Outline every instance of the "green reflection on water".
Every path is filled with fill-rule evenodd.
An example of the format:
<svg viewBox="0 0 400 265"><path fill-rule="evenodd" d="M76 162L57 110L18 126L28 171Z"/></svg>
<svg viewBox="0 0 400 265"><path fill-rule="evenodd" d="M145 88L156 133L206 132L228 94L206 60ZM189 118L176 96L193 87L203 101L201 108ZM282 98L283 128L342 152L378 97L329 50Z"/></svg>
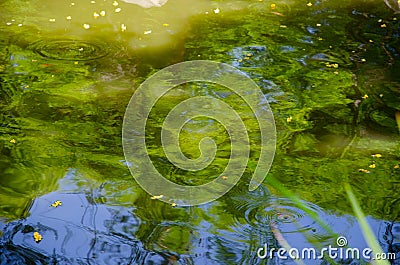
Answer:
<svg viewBox="0 0 400 265"><path fill-rule="evenodd" d="M136 186L122 162L121 127L124 110L134 89L149 75L164 66L183 60L207 59L230 63L249 74L269 97L276 120L278 135L277 153L270 174L298 193L301 198L327 209L344 213L350 210L341 183L352 182L365 213L385 219L399 220L398 208L394 207L399 197L399 170L394 167L399 163L399 139L394 113L400 110L397 44L398 24L382 3L361 4L327 1L324 6L307 6L300 2L280 4L273 11L267 2L238 1L222 2L196 1L177 1L160 8L144 10L137 6L121 3L122 12L117 14L109 1L99 4L75 3L81 7L75 10L70 1L59 1L57 5L41 1L6 1L0 9L10 11L2 14L0 65L2 123L1 136L0 217L10 220L24 217L32 199L59 188L58 182L69 168L75 168L82 174L100 184L109 180L116 185L105 186L104 203L119 205L136 204L140 210L137 214L153 220L165 220L161 212L167 205L151 200L151 210L144 206L150 201ZM215 137L222 146L222 152L211 168L197 176L177 170L167 162L160 148L150 148L162 123L162 113L181 100L197 93L187 88L182 88L159 103L148 126L150 154L157 160L157 166L178 183L195 184L209 181L225 166L226 136L218 126L210 133L182 134L182 150L195 157L198 153L196 140L205 135ZM245 176L249 177L257 160L257 139L255 135L252 140L252 157ZM187 230L178 235L173 230L164 233L163 240L187 236ZM220 200L223 204L233 195L242 195L245 189L238 187ZM370 15L372 10L384 20L387 31ZM106 11L106 16L95 18L92 13ZM180 252L187 241L172 246ZM235 99L227 97L226 101L240 108ZM112 197L118 184L120 196ZM121 24L128 26L126 31L121 31ZM382 154L380 158L370 156L377 153ZM82 26L86 23L91 25L88 30ZM219 15L212 11L219 7ZM371 173L358 172L361 168ZM135 189L124 189L131 184Z"/></svg>

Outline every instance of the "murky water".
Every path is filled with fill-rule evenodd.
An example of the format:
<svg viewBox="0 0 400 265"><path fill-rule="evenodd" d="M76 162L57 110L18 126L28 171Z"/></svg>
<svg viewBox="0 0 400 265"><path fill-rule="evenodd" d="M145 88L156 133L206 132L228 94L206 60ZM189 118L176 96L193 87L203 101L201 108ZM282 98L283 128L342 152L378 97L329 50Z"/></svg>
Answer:
<svg viewBox="0 0 400 265"><path fill-rule="evenodd" d="M396 115L400 115L400 49L400 17L382 1L252 1L171 0L161 6L145 8L137 4L110 0L82 1L28 1L7 0L0 2L0 106L1 110L0 181L0 264L295 264L294 260L278 258L277 253L263 260L256 255L259 247L279 248L287 244L298 249L337 246L338 235L346 237L348 247L363 249L368 247L347 198L343 185L350 182L383 251L397 255L390 264L400 264L400 168L400 136ZM141 82L161 68L178 62L197 59L213 60L236 66L256 82L268 99L275 117L278 139L275 159L268 176L282 182L279 188L266 178L262 186L249 193L246 181L254 170L259 152L259 141L255 129L250 132L252 151L244 177L235 188L215 202L196 207L176 207L153 199L138 186L129 172L122 150L121 136L123 116L130 97ZM157 168L172 181L187 185L203 183L215 178L225 167L229 153L228 137L221 126L207 119L192 121L182 132L182 150L190 157L198 156L197 141L205 136L214 137L221 148L211 167L199 173L185 172L169 164L161 149L159 132L166 113L182 100L198 95L212 95L242 109L249 128L254 129L250 111L227 91L210 86L179 86L157 104L148 121L148 148ZM331 260L304 259L304 264L368 264L365 260L338 258ZM287 195L285 189L297 194L298 201ZM42 236L36 243L34 232Z"/></svg>

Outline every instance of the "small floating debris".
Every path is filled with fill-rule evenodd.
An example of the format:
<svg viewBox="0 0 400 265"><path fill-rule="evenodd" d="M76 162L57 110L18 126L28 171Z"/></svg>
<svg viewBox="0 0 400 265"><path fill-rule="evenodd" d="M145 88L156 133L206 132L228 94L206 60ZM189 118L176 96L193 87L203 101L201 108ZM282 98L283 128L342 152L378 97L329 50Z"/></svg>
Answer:
<svg viewBox="0 0 400 265"><path fill-rule="evenodd" d="M49 22L55 22L57 20L55 18L51 18L50 17Z"/></svg>
<svg viewBox="0 0 400 265"><path fill-rule="evenodd" d="M367 99L369 97L366 93L364 96L362 96L363 99Z"/></svg>
<svg viewBox="0 0 400 265"><path fill-rule="evenodd" d="M292 116L290 116L286 118L287 123L290 123L292 120Z"/></svg>
<svg viewBox="0 0 400 265"><path fill-rule="evenodd" d="M164 27L168 27L170 25L168 23L164 23L163 25Z"/></svg>
<svg viewBox="0 0 400 265"><path fill-rule="evenodd" d="M215 8L217 9L213 10L215 14L216 14L220 13L220 9L219 8Z"/></svg>
<svg viewBox="0 0 400 265"><path fill-rule="evenodd" d="M8 26L12 24L12 22L7 22L6 25Z"/></svg>
<svg viewBox="0 0 400 265"><path fill-rule="evenodd" d="M309 7L311 7L313 4L310 2L309 1L306 5Z"/></svg>
<svg viewBox="0 0 400 265"><path fill-rule="evenodd" d="M72 1L70 5L73 6L76 4L73 2Z"/></svg>
<svg viewBox="0 0 400 265"><path fill-rule="evenodd" d="M120 4L116 1L114 1L113 3L113 7L114 5L115 7L119 5Z"/></svg>
<svg viewBox="0 0 400 265"><path fill-rule="evenodd" d="M96 2L95 1L91 1L91 4L95 4Z"/></svg>
<svg viewBox="0 0 400 265"><path fill-rule="evenodd" d="M376 168L376 164L372 164L368 166L370 167L368 168Z"/></svg>
<svg viewBox="0 0 400 265"><path fill-rule="evenodd" d="M316 24L317 27L321 27L322 25L319 23Z"/></svg>
<svg viewBox="0 0 400 265"><path fill-rule="evenodd" d="M383 24L379 27L384 28L388 27L385 25L387 24Z"/></svg>
<svg viewBox="0 0 400 265"><path fill-rule="evenodd" d="M39 232L34 232L33 236L36 243L39 243L42 239L42 235L39 234Z"/></svg>
<svg viewBox="0 0 400 265"><path fill-rule="evenodd" d="M90 27L90 25L88 24L83 24L83 28L85 29L89 29Z"/></svg>
<svg viewBox="0 0 400 265"><path fill-rule="evenodd" d="M274 4L271 4L271 9L275 9L276 8L276 4L272 3Z"/></svg>
<svg viewBox="0 0 400 265"><path fill-rule="evenodd" d="M71 20L73 18L71 16L67 16L66 18L67 20Z"/></svg>
<svg viewBox="0 0 400 265"><path fill-rule="evenodd" d="M152 30L146 30L148 31L144 31L144 35L147 35L152 33Z"/></svg>
<svg viewBox="0 0 400 265"><path fill-rule="evenodd" d="M16 142L16 140L15 139L12 139L11 138L10 143L15 144Z"/></svg>
<svg viewBox="0 0 400 265"><path fill-rule="evenodd" d="M227 180L229 178L226 176L222 176L220 177L224 180Z"/></svg>
<svg viewBox="0 0 400 265"><path fill-rule="evenodd" d="M95 13L94 11L93 16L95 19L99 17L100 16L96 11Z"/></svg>
<svg viewBox="0 0 400 265"><path fill-rule="evenodd" d="M399 169L400 168L399 164L397 164L392 168L397 169Z"/></svg>
<svg viewBox="0 0 400 265"><path fill-rule="evenodd" d="M127 30L127 28L125 24L121 24L121 31L123 32Z"/></svg>
<svg viewBox="0 0 400 265"><path fill-rule="evenodd" d="M172 203L171 205L172 207L176 207L178 205L176 203Z"/></svg>
<svg viewBox="0 0 400 265"><path fill-rule="evenodd" d="M17 26L21 27L23 24L21 23L17 25Z"/></svg>
<svg viewBox="0 0 400 265"><path fill-rule="evenodd" d="M107 13L103 10L101 11L100 12L100 16L103 16L103 18L106 14Z"/></svg>
<svg viewBox="0 0 400 265"><path fill-rule="evenodd" d="M378 154L374 154L370 155L373 157L380 158L383 156L381 154L377 153Z"/></svg>
<svg viewBox="0 0 400 265"><path fill-rule="evenodd" d="M51 204L51 206L57 208L55 207L62 206L62 202L58 200L56 201L55 202Z"/></svg>
<svg viewBox="0 0 400 265"><path fill-rule="evenodd" d="M370 171L365 169L362 169L362 168L358 170L359 172L366 173L370 173Z"/></svg>
<svg viewBox="0 0 400 265"><path fill-rule="evenodd" d="M114 11L117 13L121 12L122 9L120 8L116 8Z"/></svg>
<svg viewBox="0 0 400 265"><path fill-rule="evenodd" d="M150 198L154 200L155 199L159 199L163 198L163 195L157 195L153 196Z"/></svg>
<svg viewBox="0 0 400 265"><path fill-rule="evenodd" d="M362 62L366 62L366 59L362 58L361 61Z"/></svg>

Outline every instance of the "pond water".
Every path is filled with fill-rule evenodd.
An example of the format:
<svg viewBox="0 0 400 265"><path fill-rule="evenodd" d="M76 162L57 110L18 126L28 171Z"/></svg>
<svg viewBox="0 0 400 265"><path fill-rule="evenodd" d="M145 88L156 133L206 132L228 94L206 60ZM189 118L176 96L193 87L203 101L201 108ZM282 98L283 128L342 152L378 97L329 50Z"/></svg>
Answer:
<svg viewBox="0 0 400 265"><path fill-rule="evenodd" d="M383 251L396 254L389 263L400 265L400 17L391 1L391 9L382 1L303 1L231 0L227 1L195 0L143 1L141 5L121 1L99 0L94 1L4 0L0 2L0 102L1 114L0 138L0 264L369 264L365 259L342 258L293 260L279 258L277 254L264 259L257 256L259 247L277 248L287 245L300 249L336 246L338 236L346 237L348 247L363 249L368 247L345 191L345 182L350 184ZM223 62L238 68L257 83L269 101L276 122L277 142L275 158L265 181L254 191L248 192L248 180L258 160L260 141L255 130L250 131L251 154L243 179L230 191L216 201L199 206L177 207L152 198L133 179L123 152L121 134L125 109L133 93L144 80L162 68L180 62L199 59ZM199 185L214 179L226 165L230 147L229 138L221 126L207 119L195 120L182 130L182 149L190 158L199 156L197 144L205 135L214 138L220 148L211 166L199 172L185 172L169 164L160 146L159 132L166 114L179 102L195 95L212 95L242 109L250 117L251 113L224 89L198 85L185 85L175 89L158 102L147 123L149 153L157 168L172 181L186 185ZM254 129L251 120L246 125Z"/></svg>

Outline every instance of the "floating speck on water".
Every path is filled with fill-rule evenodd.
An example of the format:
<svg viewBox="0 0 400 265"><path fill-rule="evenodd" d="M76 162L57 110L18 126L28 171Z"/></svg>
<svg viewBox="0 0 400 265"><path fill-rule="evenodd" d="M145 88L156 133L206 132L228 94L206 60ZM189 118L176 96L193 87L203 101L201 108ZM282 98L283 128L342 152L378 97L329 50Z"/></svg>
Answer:
<svg viewBox="0 0 400 265"><path fill-rule="evenodd" d="M20 27L24 24L19 23L21 24L18 24L19 28Z"/></svg>
<svg viewBox="0 0 400 265"><path fill-rule="evenodd" d="M16 140L15 139L12 139L11 138L10 143L15 144L16 142Z"/></svg>
<svg viewBox="0 0 400 265"><path fill-rule="evenodd" d="M39 234L39 232L34 232L33 236L35 241L35 242L39 243L42 239L42 235Z"/></svg>
<svg viewBox="0 0 400 265"><path fill-rule="evenodd" d="M368 166L371 168L375 168L376 166L376 164L372 164Z"/></svg>
<svg viewBox="0 0 400 265"><path fill-rule="evenodd" d="M116 1L114 1L113 4L113 6L118 6L120 4Z"/></svg>
<svg viewBox="0 0 400 265"><path fill-rule="evenodd" d="M163 198L163 195L157 195L153 196L150 198L154 200L155 199L159 199Z"/></svg>
<svg viewBox="0 0 400 265"><path fill-rule="evenodd" d="M117 13L119 13L121 10L121 8L116 8L115 11Z"/></svg>
<svg viewBox="0 0 400 265"><path fill-rule="evenodd" d="M378 153L376 154L371 155L372 157L381 158L382 156L382 155Z"/></svg>
<svg viewBox="0 0 400 265"><path fill-rule="evenodd" d="M55 18L51 18L50 17L49 22L55 22L56 21Z"/></svg>
<svg viewBox="0 0 400 265"><path fill-rule="evenodd" d="M289 124L292 120L292 117L290 116L286 118L286 120Z"/></svg>
<svg viewBox="0 0 400 265"><path fill-rule="evenodd" d="M99 15L104 17L106 14L107 13L103 10L99 13L101 14Z"/></svg>
<svg viewBox="0 0 400 265"><path fill-rule="evenodd" d="M215 14L216 14L220 13L220 9L219 8L215 8L217 9L213 10Z"/></svg>
<svg viewBox="0 0 400 265"><path fill-rule="evenodd" d="M370 44L371 43L375 42L373 40L369 40Z"/></svg>
<svg viewBox="0 0 400 265"><path fill-rule="evenodd" d="M271 4L271 9L275 9L276 5L277 4Z"/></svg>
<svg viewBox="0 0 400 265"><path fill-rule="evenodd" d="M127 28L125 24L121 24L121 31L126 31Z"/></svg>
<svg viewBox="0 0 400 265"><path fill-rule="evenodd" d="M95 13L94 11L93 16L95 19L99 17L100 16L96 11Z"/></svg>
<svg viewBox="0 0 400 265"><path fill-rule="evenodd" d="M366 62L366 59L362 58L361 61L362 62Z"/></svg>
<svg viewBox="0 0 400 265"><path fill-rule="evenodd" d="M148 31L144 31L144 35L147 35L152 33L152 31L150 30L146 30Z"/></svg>
<svg viewBox="0 0 400 265"><path fill-rule="evenodd" d="M319 23L317 23L316 26L319 27L322 25Z"/></svg>
<svg viewBox="0 0 400 265"><path fill-rule="evenodd" d="M8 25L8 26L12 24L11 22L7 22L6 25Z"/></svg>
<svg viewBox="0 0 400 265"><path fill-rule="evenodd" d="M280 25L280 28L287 28L287 26L285 25Z"/></svg>
<svg viewBox="0 0 400 265"><path fill-rule="evenodd" d="M178 205L176 203L172 203L171 205L172 207L176 207Z"/></svg>
<svg viewBox="0 0 400 265"><path fill-rule="evenodd" d="M78 61L74 61L74 63L76 66L79 62Z"/></svg>
<svg viewBox="0 0 400 265"><path fill-rule="evenodd" d="M310 2L308 2L307 5L308 7L312 7L310 6L314 5Z"/></svg>
<svg viewBox="0 0 400 265"><path fill-rule="evenodd" d="M83 28L85 29L89 29L90 27L90 25L88 24L83 24Z"/></svg>
<svg viewBox="0 0 400 265"><path fill-rule="evenodd" d="M95 1L91 1L91 4L95 4L96 2Z"/></svg>
<svg viewBox="0 0 400 265"><path fill-rule="evenodd" d="M382 28L386 28L386 24L382 24L381 27Z"/></svg>
<svg viewBox="0 0 400 265"><path fill-rule="evenodd" d="M76 4L73 2L72 1L71 6L74 6Z"/></svg>
<svg viewBox="0 0 400 265"><path fill-rule="evenodd" d="M168 23L164 23L163 25L164 27L168 27L170 25Z"/></svg>
<svg viewBox="0 0 400 265"><path fill-rule="evenodd" d="M361 98L366 99L368 98L368 95L366 94Z"/></svg>
<svg viewBox="0 0 400 265"><path fill-rule="evenodd" d="M67 16L66 18L67 20L71 20L73 18L71 16Z"/></svg>
<svg viewBox="0 0 400 265"><path fill-rule="evenodd" d="M381 23L382 21L382 19L379 19L378 22Z"/></svg>

